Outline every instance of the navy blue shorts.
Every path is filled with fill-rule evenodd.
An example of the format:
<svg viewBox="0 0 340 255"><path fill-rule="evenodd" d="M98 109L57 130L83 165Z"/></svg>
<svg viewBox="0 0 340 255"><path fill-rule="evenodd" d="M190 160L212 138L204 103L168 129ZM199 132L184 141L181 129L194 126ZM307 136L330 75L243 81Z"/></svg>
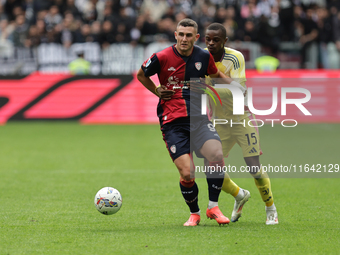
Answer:
<svg viewBox="0 0 340 255"><path fill-rule="evenodd" d="M192 153L190 152L195 151L197 157L203 158L199 151L205 142L211 139L221 141L218 134L215 129L213 125L206 116L195 118L182 118L166 124L161 128L163 136L163 139L165 142L170 155L173 161L182 155Z"/></svg>

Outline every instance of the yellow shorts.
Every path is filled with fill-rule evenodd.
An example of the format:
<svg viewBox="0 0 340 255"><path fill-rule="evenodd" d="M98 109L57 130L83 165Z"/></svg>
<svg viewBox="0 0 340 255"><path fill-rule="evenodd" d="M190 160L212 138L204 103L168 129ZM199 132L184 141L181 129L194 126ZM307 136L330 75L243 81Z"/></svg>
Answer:
<svg viewBox="0 0 340 255"><path fill-rule="evenodd" d="M242 124L233 124L231 128L230 123L224 124L219 124L215 126L216 129L221 139L222 143L224 157L227 157L230 151L236 143L240 146L243 152L243 157L248 157L257 156L262 154L260 147L260 141L259 136L258 127L252 127L254 126L258 126L254 115L251 116L244 119L246 120L242 120ZM250 123L250 125L247 124Z"/></svg>

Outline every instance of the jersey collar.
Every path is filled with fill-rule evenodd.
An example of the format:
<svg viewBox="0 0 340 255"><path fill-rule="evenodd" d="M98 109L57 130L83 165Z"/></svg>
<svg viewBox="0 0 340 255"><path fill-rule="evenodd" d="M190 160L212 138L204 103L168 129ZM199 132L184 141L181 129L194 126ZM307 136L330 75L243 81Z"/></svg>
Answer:
<svg viewBox="0 0 340 255"><path fill-rule="evenodd" d="M188 56L184 56L179 53L175 46L177 45L175 43L172 47L174 51L174 53L178 56L182 58L183 57L188 58L186 57L190 57L193 53L195 46L194 44L191 54Z"/></svg>
<svg viewBox="0 0 340 255"><path fill-rule="evenodd" d="M220 62L222 62L224 58L225 54L225 49L224 47L223 53L219 61Z"/></svg>

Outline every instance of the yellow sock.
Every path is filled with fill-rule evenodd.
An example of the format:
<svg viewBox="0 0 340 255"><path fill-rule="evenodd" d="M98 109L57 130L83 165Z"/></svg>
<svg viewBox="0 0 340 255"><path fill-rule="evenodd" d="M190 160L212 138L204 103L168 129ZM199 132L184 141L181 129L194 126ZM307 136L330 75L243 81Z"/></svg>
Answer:
<svg viewBox="0 0 340 255"><path fill-rule="evenodd" d="M233 182L228 175L229 174L225 174L225 176L224 181L222 186L222 190L227 193L230 194L235 197L238 193L240 189L238 185Z"/></svg>
<svg viewBox="0 0 340 255"><path fill-rule="evenodd" d="M261 168L259 172L255 175L253 176L254 178L255 183L260 193L262 199L268 207L272 205L273 205L274 201L273 196L271 189L271 185L269 177L267 173L263 173Z"/></svg>

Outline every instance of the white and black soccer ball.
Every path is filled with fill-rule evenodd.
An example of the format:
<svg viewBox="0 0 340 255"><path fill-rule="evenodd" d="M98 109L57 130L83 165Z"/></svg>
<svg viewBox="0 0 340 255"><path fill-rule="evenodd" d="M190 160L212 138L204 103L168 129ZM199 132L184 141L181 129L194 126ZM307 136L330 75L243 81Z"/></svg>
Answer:
<svg viewBox="0 0 340 255"><path fill-rule="evenodd" d="M120 193L117 189L110 187L105 187L101 189L100 189L95 196L94 201L95 206L98 211L103 214L108 215L114 214L118 212L120 209L122 205L122 197Z"/></svg>

